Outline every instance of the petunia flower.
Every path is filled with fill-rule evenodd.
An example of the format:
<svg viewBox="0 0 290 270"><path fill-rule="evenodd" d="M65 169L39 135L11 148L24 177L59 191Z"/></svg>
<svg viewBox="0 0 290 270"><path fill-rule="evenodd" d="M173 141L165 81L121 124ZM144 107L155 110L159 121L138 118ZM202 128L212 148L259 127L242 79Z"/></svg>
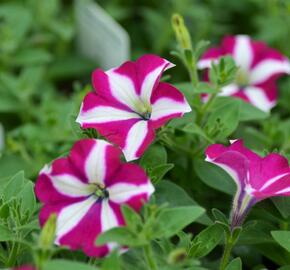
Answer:
<svg viewBox="0 0 290 270"><path fill-rule="evenodd" d="M53 212L57 215L56 228L56 238L55 243L58 245L68 246L71 250L81 249L89 256L103 257L110 252L115 244L109 244L102 246L95 246L95 241L98 235L111 228L124 225L124 219L121 212L121 205L126 204L137 211L139 211L143 203L147 201L155 189L148 178L142 168L135 164L121 163L120 159L121 151L117 148L102 140L88 139L84 139L75 143L68 157L60 158L52 162L51 166L45 166L42 170L37 180L35 189L37 197L44 205L40 213L40 222L42 226Z"/></svg>
<svg viewBox="0 0 290 270"><path fill-rule="evenodd" d="M122 149L127 161L133 160L139 158L154 139L155 135L154 130L162 126L169 120L176 117L181 117L184 113L192 111L184 97L177 89L168 83L160 82L162 72L174 66L170 62L155 55L144 55L135 62L129 61L116 68L114 68L105 72L99 69L94 71L92 77L92 81L95 91L88 93L84 99L78 116L76 121L80 124L82 128L94 128L111 142L117 145Z"/></svg>
<svg viewBox="0 0 290 270"><path fill-rule="evenodd" d="M17 268L12 268L12 270L35 270L37 269L32 266L28 265L24 266L21 266Z"/></svg>
<svg viewBox="0 0 290 270"><path fill-rule="evenodd" d="M214 164L220 167L228 173L234 180L237 186L237 190L234 198L232 216L232 227L241 225L251 207L258 202L267 198L278 196L290 196L290 167L286 158L276 153L272 153L263 158L244 146L242 140L237 140L227 147L219 144L215 144L208 147L206 151L206 161Z"/></svg>
<svg viewBox="0 0 290 270"><path fill-rule="evenodd" d="M289 60L279 52L267 46L264 42L258 41L254 41L249 37L245 35L239 35L235 36L228 36L224 38L220 47L210 48L202 57L198 64L199 69L210 68L212 61L217 62L220 57L227 55L232 56L236 64L239 68L234 83L231 84L222 88L220 95L223 96L234 96L240 98L262 110L267 112L276 105L277 95L276 81L281 75L290 73L290 67ZM204 99L208 99L206 95ZM204 79L207 80L207 75Z"/></svg>

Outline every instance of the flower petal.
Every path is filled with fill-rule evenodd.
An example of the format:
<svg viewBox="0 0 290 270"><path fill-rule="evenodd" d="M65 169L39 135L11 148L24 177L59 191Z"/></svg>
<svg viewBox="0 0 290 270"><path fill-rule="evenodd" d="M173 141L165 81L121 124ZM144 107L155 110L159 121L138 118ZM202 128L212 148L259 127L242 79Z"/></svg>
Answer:
<svg viewBox="0 0 290 270"><path fill-rule="evenodd" d="M70 205L63 208L58 214L57 218L56 239L56 243L59 244L61 238L72 230L78 225L88 212L90 209L96 202L97 201L95 197L91 196L85 200Z"/></svg>
<svg viewBox="0 0 290 270"><path fill-rule="evenodd" d="M89 124L97 124L106 123L114 121L119 121L123 120L136 119L140 118L136 113L123 110L110 106L97 106L87 111L82 110L83 106L82 104L80 111L80 112L76 120L76 122L80 124L82 127L86 127Z"/></svg>
<svg viewBox="0 0 290 270"><path fill-rule="evenodd" d="M137 159L143 154L145 150L148 146L154 139L155 136L153 130L150 126L150 123L147 121L138 121L131 127L127 134L125 142L125 146L122 149L124 154L127 161L129 161Z"/></svg>
<svg viewBox="0 0 290 270"><path fill-rule="evenodd" d="M111 178L106 181L107 188L110 195L110 201L117 203L126 203L137 211L139 210L143 203L149 200L149 198L154 191L154 188L147 176L145 172L141 167L136 164L130 163L126 163L128 164L123 164L119 171L117 176Z"/></svg>
<svg viewBox="0 0 290 270"><path fill-rule="evenodd" d="M104 180L107 168L106 167L106 148L111 145L106 142L102 140L97 140L99 141L95 141L95 143L93 147L89 153L86 158L85 165L85 170L89 183L104 183Z"/></svg>
<svg viewBox="0 0 290 270"><path fill-rule="evenodd" d="M115 211L114 210L111 206L108 200L103 200L101 206L101 226L102 232L104 232L110 229L124 224L124 220L122 217L116 215ZM110 252L114 247L118 246L114 243L108 243L107 246Z"/></svg>
<svg viewBox="0 0 290 270"><path fill-rule="evenodd" d="M117 72L118 69L113 69L106 72L108 76L110 87L111 92L115 99L116 99L121 103L129 107L130 107L130 109L134 111L138 111L138 106L140 103L140 99L137 93L137 90L132 79L125 75L122 75Z"/></svg>
<svg viewBox="0 0 290 270"><path fill-rule="evenodd" d="M273 178L268 180L263 186L261 189L254 192L254 195L261 200L269 197L282 196L290 196L290 172L282 174L280 174Z"/></svg>
<svg viewBox="0 0 290 270"><path fill-rule="evenodd" d="M148 184L138 185L126 183L118 183L108 188L108 190L110 194L110 198L113 202L118 203L124 203L136 196L145 194L149 197L153 192L154 188L152 184Z"/></svg>
<svg viewBox="0 0 290 270"><path fill-rule="evenodd" d="M250 68L252 64L253 60L253 52L251 44L251 38L245 35L239 35L235 37L235 42L233 50L233 57L235 61L237 66L241 69L247 72Z"/></svg>
<svg viewBox="0 0 290 270"><path fill-rule="evenodd" d="M271 77L283 74L290 74L290 64L288 60L288 59L279 60L275 59L265 59L257 64L251 71L250 74L250 82L253 84L259 84L264 82L270 79Z"/></svg>
<svg viewBox="0 0 290 270"><path fill-rule="evenodd" d="M284 157L280 155L275 153L271 153L261 160L260 165L255 168L252 169L251 175L252 175L251 179L252 185L256 190L260 190L261 191L271 186L277 182L281 178L290 173L290 169L289 167L288 160Z"/></svg>
<svg viewBox="0 0 290 270"><path fill-rule="evenodd" d="M115 172L120 164L120 156L121 154L120 150L114 147L110 144L104 140L88 139L83 139L74 144L70 154L69 159L76 169L80 171L85 178L87 183L103 183L105 179Z"/></svg>
<svg viewBox="0 0 290 270"><path fill-rule="evenodd" d="M82 182L76 178L70 175L63 174L63 175L50 176L50 180L52 183L55 189L60 193L67 196L74 197L79 198L77 197L87 196L91 194L94 190L91 186L86 184Z"/></svg>
<svg viewBox="0 0 290 270"><path fill-rule="evenodd" d="M170 119L183 116L184 113L191 111L191 108L184 97L179 91L179 90L169 84L165 83L160 83L156 89L155 89L153 94L151 98L152 108L151 118L150 119L153 123L154 128L157 128L161 126Z"/></svg>
<svg viewBox="0 0 290 270"><path fill-rule="evenodd" d="M222 56L222 50L219 48L211 48L207 50L199 61L198 60L197 67L200 69L210 68L212 63L212 62L217 63L219 58Z"/></svg>
<svg viewBox="0 0 290 270"><path fill-rule="evenodd" d="M82 178L77 172L67 158L61 158L54 161L51 166L45 166L41 171L37 180L35 187L35 192L39 200L42 202L69 201L73 198L82 198L90 194L90 189L85 183Z"/></svg>
<svg viewBox="0 0 290 270"><path fill-rule="evenodd" d="M228 85L224 87L222 87L221 92L220 91L219 96L230 96L235 94L240 91L239 87L235 84L231 84L229 85Z"/></svg>
<svg viewBox="0 0 290 270"><path fill-rule="evenodd" d="M138 67L138 73L140 76L140 80L141 90L140 94L141 98L144 102L150 103L151 96L154 89L157 85L158 84L163 72L168 69L174 66L174 65L165 59L159 57L154 55L145 55L138 59L136 63Z"/></svg>
<svg viewBox="0 0 290 270"><path fill-rule="evenodd" d="M249 180L248 178L249 176L249 163L245 156L244 156L238 152L232 151L227 151L221 150L223 151L219 151L220 145L212 145L207 148L206 152L207 158L206 156L206 161L207 161L214 164L218 166L228 173L236 183L239 190L247 184ZM221 153L217 156L213 158L213 157L212 153L216 153L219 152Z"/></svg>
<svg viewBox="0 0 290 270"><path fill-rule="evenodd" d="M102 232L101 223L100 216L101 218L101 202L96 202L96 198L93 203L93 197L91 197L88 202L84 201L82 203L84 204L72 204L68 206L57 205L45 206L42 211L44 217L45 211L52 213L57 213L61 219L57 223L60 229L57 233L57 244L63 245L68 247L73 250L82 249L86 255L91 256L101 257L107 255L109 251L107 245L101 246L95 246L95 241L98 235ZM68 218L65 227L62 227L60 221L65 222L65 217L68 217L71 213L72 219ZM89 208L89 206L92 202L92 204ZM63 212L64 209L67 212ZM65 216L60 215L65 214Z"/></svg>
<svg viewBox="0 0 290 270"><path fill-rule="evenodd" d="M263 111L268 112L275 106L276 102L276 100L270 100L268 96L267 95L265 90L259 87L249 86L250 87L246 87L243 91L243 93L251 104Z"/></svg>

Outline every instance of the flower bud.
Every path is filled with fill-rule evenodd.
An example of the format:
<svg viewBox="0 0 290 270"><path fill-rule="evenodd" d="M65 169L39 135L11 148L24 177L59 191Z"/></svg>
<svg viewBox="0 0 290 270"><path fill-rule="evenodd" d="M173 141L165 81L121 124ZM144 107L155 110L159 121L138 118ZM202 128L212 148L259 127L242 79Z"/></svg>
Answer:
<svg viewBox="0 0 290 270"><path fill-rule="evenodd" d="M57 217L55 213L51 214L49 218L43 227L43 228L40 235L39 242L40 247L44 249L50 249L53 244L55 239L56 227L56 221Z"/></svg>
<svg viewBox="0 0 290 270"><path fill-rule="evenodd" d="M186 258L187 257L187 253L185 249L183 248L180 248L176 249L171 252L170 253L168 259L168 263L173 265L176 264L183 262Z"/></svg>
<svg viewBox="0 0 290 270"><path fill-rule="evenodd" d="M172 24L176 37L177 40L182 49L187 50L192 50L192 47L190 35L187 28L184 23L183 17L182 16L178 14L174 14L172 17Z"/></svg>

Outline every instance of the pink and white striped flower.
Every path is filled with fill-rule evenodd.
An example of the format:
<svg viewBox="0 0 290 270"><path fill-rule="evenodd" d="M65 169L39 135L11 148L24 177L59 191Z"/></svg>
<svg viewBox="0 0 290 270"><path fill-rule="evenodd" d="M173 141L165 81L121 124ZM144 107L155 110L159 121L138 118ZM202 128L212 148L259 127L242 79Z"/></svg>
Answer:
<svg viewBox="0 0 290 270"><path fill-rule="evenodd" d="M56 228L56 244L67 246L74 250L81 249L89 256L105 256L114 246L114 244L109 244L99 247L95 246L95 241L98 235L107 230L113 227L124 225L124 220L120 208L122 204L127 204L138 212L143 203L147 201L154 190L154 188L142 168L135 164L121 163L120 159L121 151L117 148L102 140L88 139L77 141L73 147L68 157L60 158L54 161L51 166L45 166L41 172L36 183L35 191L38 198L44 205L40 213L40 222L43 226L52 213L56 213L57 217Z"/></svg>
<svg viewBox="0 0 290 270"><path fill-rule="evenodd" d="M228 173L234 180L237 186L237 191L234 199L232 217L232 226L240 226L252 205L266 198L277 196L290 196L290 167L286 158L276 153L272 153L263 158L245 147L242 140L237 140L227 147L219 144L215 144L208 147L206 151L206 161L210 162L220 167Z"/></svg>
<svg viewBox="0 0 290 270"><path fill-rule="evenodd" d="M220 47L211 48L206 52L198 63L199 69L210 68L212 61L217 62L220 57L227 55L232 56L236 64L239 68L235 82L223 88L220 95L225 96L235 96L249 102L260 109L267 112L276 105L277 95L276 81L281 75L290 73L290 65L288 59L277 51L267 46L264 42L258 41L254 41L249 37L245 35L239 35L235 36L228 36L224 38ZM204 79L207 80L207 73ZM205 96L205 100L207 100L207 96Z"/></svg>
<svg viewBox="0 0 290 270"><path fill-rule="evenodd" d="M160 82L161 74L169 68L174 66L166 60L154 55L144 55L135 62L129 61L116 68L114 68L105 72L99 69L95 70L92 77L93 84L95 91L87 94L83 102L78 116L76 121L80 124L82 128L94 128L103 136L113 143L121 147L127 161L133 160L139 158L154 139L154 130L165 124L169 120L176 117L180 117L185 113L191 111L191 109L184 97L177 89L168 83Z"/></svg>
<svg viewBox="0 0 290 270"><path fill-rule="evenodd" d="M32 266L28 265L24 266L21 266L17 268L12 268L12 270L35 270L37 269Z"/></svg>

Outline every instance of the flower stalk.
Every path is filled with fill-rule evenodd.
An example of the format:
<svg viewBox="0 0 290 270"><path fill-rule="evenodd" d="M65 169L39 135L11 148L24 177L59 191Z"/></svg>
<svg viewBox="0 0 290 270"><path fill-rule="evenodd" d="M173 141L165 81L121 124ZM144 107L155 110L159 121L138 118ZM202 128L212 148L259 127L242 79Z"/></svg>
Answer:
<svg viewBox="0 0 290 270"><path fill-rule="evenodd" d="M143 249L145 258L148 266L148 270L158 270L158 268L153 256L153 253L152 248L150 244L146 245L145 245Z"/></svg>
<svg viewBox="0 0 290 270"><path fill-rule="evenodd" d="M234 245L231 239L231 236L229 240L228 238L224 249L224 251L223 256L221 260L220 268L218 269L223 270L224 270L228 264L229 262L230 257L232 249Z"/></svg>
<svg viewBox="0 0 290 270"><path fill-rule="evenodd" d="M221 261L219 270L225 270L229 262L231 256L231 252L237 241L239 237L242 230L242 227L237 226L233 228L232 228L230 232L226 232L226 237L225 246L223 254Z"/></svg>

